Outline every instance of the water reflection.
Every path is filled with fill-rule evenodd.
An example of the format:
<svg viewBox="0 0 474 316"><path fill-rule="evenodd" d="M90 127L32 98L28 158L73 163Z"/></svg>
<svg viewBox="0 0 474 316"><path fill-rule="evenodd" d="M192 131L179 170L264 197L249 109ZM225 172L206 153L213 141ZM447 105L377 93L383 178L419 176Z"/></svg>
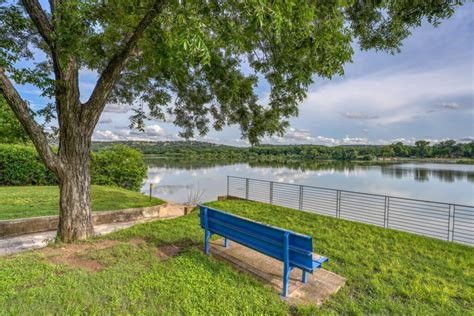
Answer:
<svg viewBox="0 0 474 316"><path fill-rule="evenodd" d="M474 182L474 173L473 166L455 165L449 169L449 165L443 165L444 168L437 169L437 166L432 164L427 164L421 167L414 165L408 164L406 165L384 166L380 169L383 175L399 178L408 177L413 177L414 180L423 182L427 181L431 178L435 178L441 181L446 182L465 181Z"/></svg>
<svg viewBox="0 0 474 316"><path fill-rule="evenodd" d="M203 201L215 200L218 195L226 194L226 176L231 175L291 183L348 190L453 203L474 205L474 165L422 164L384 164L325 162L290 162L286 163L260 162L243 163L238 161L225 162L221 161L184 161L165 159L152 159L147 161L149 166L148 177L142 191L147 193L151 182L155 184L154 195L167 200L178 202L184 202L189 194L189 189L198 186L204 189Z"/></svg>
<svg viewBox="0 0 474 316"><path fill-rule="evenodd" d="M376 163L353 162L331 161L290 161L285 163L269 161L252 161L247 164L252 168L257 168L286 169L297 170L303 173L310 171L319 171L319 175L325 174L342 173L349 175L355 175L364 173L375 168L379 168L382 175L399 179L408 178L421 182L426 182L433 178L443 182L451 183L457 181L463 181L474 182L474 165L437 164L419 163L421 164ZM224 166L241 165L247 163L240 161L185 160L167 159L147 159L147 164L151 167L190 170L199 170ZM287 178L287 176L283 176L282 179ZM294 182L290 179L287 180Z"/></svg>

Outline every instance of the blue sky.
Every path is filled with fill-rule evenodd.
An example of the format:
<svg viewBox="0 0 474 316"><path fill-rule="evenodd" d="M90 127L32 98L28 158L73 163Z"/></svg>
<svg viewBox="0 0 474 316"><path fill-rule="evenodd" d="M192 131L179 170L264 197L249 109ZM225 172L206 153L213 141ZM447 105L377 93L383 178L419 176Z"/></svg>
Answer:
<svg viewBox="0 0 474 316"><path fill-rule="evenodd" d="M447 138L462 141L474 140L474 3L468 3L459 8L452 18L443 22L436 28L427 23L414 30L412 35L404 41L401 53L394 55L372 51L362 52L355 46L354 62L345 66L345 75L329 81L316 79L314 84L309 88L307 99L300 105L300 116L290 120L291 125L285 136L263 139L264 143L295 144L322 144L327 145L350 144L384 144L400 140L409 144L418 139L430 139L433 143ZM121 105L109 105L103 114L94 134L94 140L176 140L178 131L170 122L148 121L145 133L128 130L129 107ZM211 131L207 136L198 140L246 146L246 140L241 140L238 127L227 127L221 132ZM89 96L97 78L97 73L84 71L81 74L81 89L83 100ZM32 105L35 111L45 105L45 100L37 97L38 91L30 87L20 87L20 92ZM268 91L263 87L258 93L263 103Z"/></svg>

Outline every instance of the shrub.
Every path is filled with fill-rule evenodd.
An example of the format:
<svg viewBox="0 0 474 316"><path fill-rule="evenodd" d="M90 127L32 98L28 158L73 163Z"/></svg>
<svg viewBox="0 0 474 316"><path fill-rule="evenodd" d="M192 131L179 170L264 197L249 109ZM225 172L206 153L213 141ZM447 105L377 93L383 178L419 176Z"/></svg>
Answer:
<svg viewBox="0 0 474 316"><path fill-rule="evenodd" d="M145 164L143 155L140 151L121 145L115 145L112 149L104 150L92 154L91 174L93 183L103 185L112 185L122 187L131 190L138 191L142 185L147 173L147 168Z"/></svg>
<svg viewBox="0 0 474 316"><path fill-rule="evenodd" d="M137 191L139 190L147 173L147 168L145 164L143 154L140 152L122 145L117 145L110 149L103 150L97 153L92 153L91 170L92 184L110 185L121 187ZM0 144L0 185L57 185L58 181L55 175L45 167L35 149L32 145L22 145Z"/></svg>
<svg viewBox="0 0 474 316"><path fill-rule="evenodd" d="M33 146L23 145L0 144L0 185L54 185L58 183L56 176L52 172L48 170L42 162Z"/></svg>

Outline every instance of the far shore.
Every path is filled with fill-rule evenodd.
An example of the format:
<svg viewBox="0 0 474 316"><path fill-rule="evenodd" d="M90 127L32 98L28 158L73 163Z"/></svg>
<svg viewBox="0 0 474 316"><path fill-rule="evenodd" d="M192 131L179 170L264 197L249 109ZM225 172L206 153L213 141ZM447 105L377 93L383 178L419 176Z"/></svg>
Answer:
<svg viewBox="0 0 474 316"><path fill-rule="evenodd" d="M268 156L254 157L249 159L240 157L224 157L219 155L215 157L206 155L205 158L208 160L224 162L222 161L229 161L229 163L242 162L265 161L272 162L270 161L280 162L284 157L286 161L293 163L298 161L307 162L350 163L378 163L427 163L450 164L465 164L467 165L474 164L474 159L464 158L430 158L408 157L388 157L384 158L380 157L369 160L356 159L352 160L323 159L311 159L292 157ZM179 158L186 161L201 160L203 157L198 154L194 155L185 155L187 154L172 155L144 154L145 159L172 159Z"/></svg>

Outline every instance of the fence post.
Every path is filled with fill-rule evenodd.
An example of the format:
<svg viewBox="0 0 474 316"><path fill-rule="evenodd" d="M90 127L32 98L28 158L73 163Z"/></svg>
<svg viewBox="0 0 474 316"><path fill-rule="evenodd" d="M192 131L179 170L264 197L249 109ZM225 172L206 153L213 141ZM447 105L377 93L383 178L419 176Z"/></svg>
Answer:
<svg viewBox="0 0 474 316"><path fill-rule="evenodd" d="M387 200L387 229L390 224L390 220L389 222L390 218L390 197L388 197Z"/></svg>
<svg viewBox="0 0 474 316"><path fill-rule="evenodd" d="M453 223L452 228L451 234L452 233L451 241L454 242L455 225L456 221L455 223L456 218L455 220L456 205L454 203L453 205L453 215L452 219Z"/></svg>
<svg viewBox="0 0 474 316"><path fill-rule="evenodd" d="M270 181L270 204L273 204L273 181Z"/></svg>
<svg viewBox="0 0 474 316"><path fill-rule="evenodd" d="M447 237L447 241L452 241L453 240L453 236L451 236L451 240L450 240L450 236L452 232L452 228L454 228L453 221L453 205L451 204L449 204L449 211L448 224Z"/></svg>
<svg viewBox="0 0 474 316"><path fill-rule="evenodd" d="M336 210L336 218L339 218L340 216L340 207L341 191L339 190L336 191L337 193Z"/></svg>
<svg viewBox="0 0 474 316"><path fill-rule="evenodd" d="M388 196L385 196L384 211L384 228L387 228L387 221L388 205Z"/></svg>
<svg viewBox="0 0 474 316"><path fill-rule="evenodd" d="M250 199L249 198L249 180L250 179L246 178L246 200Z"/></svg>
<svg viewBox="0 0 474 316"><path fill-rule="evenodd" d="M230 177L228 175L227 177L227 198L229 195L229 181Z"/></svg>
<svg viewBox="0 0 474 316"><path fill-rule="evenodd" d="M299 210L302 210L303 206L303 187L301 184L299 187Z"/></svg>

